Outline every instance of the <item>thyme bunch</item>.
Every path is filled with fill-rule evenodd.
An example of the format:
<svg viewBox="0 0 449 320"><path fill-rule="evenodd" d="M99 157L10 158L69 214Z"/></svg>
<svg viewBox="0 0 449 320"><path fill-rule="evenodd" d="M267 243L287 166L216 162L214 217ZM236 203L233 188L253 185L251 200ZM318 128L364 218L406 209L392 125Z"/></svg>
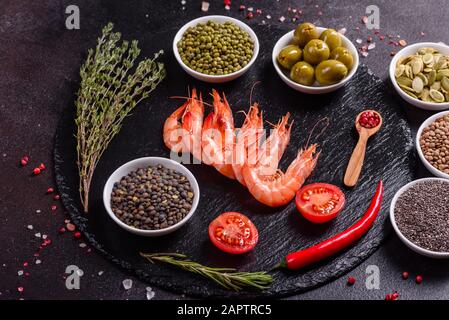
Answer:
<svg viewBox="0 0 449 320"><path fill-rule="evenodd" d="M272 276L265 272L236 272L236 269L230 268L216 268L205 266L193 261L189 260L185 255L177 253L158 253L150 254L140 253L140 255L152 263L158 261L173 265L187 271L195 273L212 280L224 288L236 291L240 291L244 287L250 287L263 290L269 287L273 280Z"/></svg>
<svg viewBox="0 0 449 320"><path fill-rule="evenodd" d="M112 32L113 24L109 23L102 29L102 36L98 38L96 48L89 50L87 58L80 70L81 81L76 104L76 117L75 121L77 128L77 163L79 171L80 183L79 191L84 211L88 211L89 204L88 199L91 182L96 167L103 153L114 136L120 131L124 118L144 99L153 91L166 75L164 64L155 60L164 52L157 52L152 59L145 59L136 64L140 51L137 40L120 42L121 34L117 32Z"/></svg>

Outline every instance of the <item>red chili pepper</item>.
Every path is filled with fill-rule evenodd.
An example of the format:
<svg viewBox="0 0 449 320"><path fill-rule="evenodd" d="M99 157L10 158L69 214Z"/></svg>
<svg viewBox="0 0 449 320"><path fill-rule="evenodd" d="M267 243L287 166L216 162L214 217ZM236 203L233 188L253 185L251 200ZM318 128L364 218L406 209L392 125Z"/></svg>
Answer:
<svg viewBox="0 0 449 320"><path fill-rule="evenodd" d="M383 195L383 182L380 180L376 191L368 209L359 221L346 230L329 239L303 250L293 253L288 254L283 262L281 262L280 267L285 267L291 270L299 269L329 257L346 248L362 237L372 226L380 209Z"/></svg>

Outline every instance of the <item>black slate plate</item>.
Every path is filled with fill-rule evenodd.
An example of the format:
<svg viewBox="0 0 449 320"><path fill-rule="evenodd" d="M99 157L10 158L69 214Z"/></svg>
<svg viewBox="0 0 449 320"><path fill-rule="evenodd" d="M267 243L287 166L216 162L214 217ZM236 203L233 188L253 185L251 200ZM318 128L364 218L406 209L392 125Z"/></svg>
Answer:
<svg viewBox="0 0 449 320"><path fill-rule="evenodd" d="M81 212L79 203L74 132L74 108L69 106L58 128L55 140L55 167L57 183L64 204L74 222L92 245L112 261L146 281L167 289L201 297L261 297L290 295L325 283L340 276L360 263L376 250L388 233L388 207L395 191L411 179L414 162L411 133L402 113L392 97L391 91L365 67L361 67L355 76L344 89L327 95L315 96L301 94L285 86L278 77L271 63L273 42L287 31L258 25L255 29L261 43L261 52L257 62L246 75L229 84L213 86L195 81L181 70L170 51L171 41L176 31L154 35L141 36L140 41L144 54L148 55L162 48L167 52L164 59L168 67L168 77L156 91L126 119L119 135L113 140L98 166L93 181L90 200L90 213L86 215ZM102 203L102 188L110 174L120 165L135 158L146 156L169 156L169 151L163 147L161 135L163 122L182 101L170 100L169 96L187 94L187 88L195 86L207 96L212 87L225 91L234 111L248 109L250 88L258 79L263 82L256 88L253 101L258 101L265 113L265 119L274 122L286 112L291 112L295 122L289 147L282 161L283 168L291 161L300 147L304 146L310 131L317 121L326 116L330 117L331 123L325 134L317 140L322 152L318 165L308 182L324 181L341 186L345 168L357 138L354 128L354 117L365 108L377 109L383 115L385 127L369 143L366 162L359 184L354 190L344 189L347 197L347 206L337 220L325 225L313 225L299 216L293 203L283 208L271 209L257 203L241 185L222 176L213 169L204 165L187 165L198 179L202 194L198 210L187 225L173 234L159 238L142 238L123 231L108 217ZM165 265L151 265L139 257L138 252L181 252L206 265L237 268L248 271L269 270L288 253L312 245L350 227L366 209L380 179L386 184L382 209L374 226L362 240L337 256L298 272L274 271L275 281L269 290L262 292L248 291L237 293L224 290L209 281ZM230 256L219 251L211 245L207 233L208 223L224 211L241 211L248 215L258 228L261 237L255 251L242 256ZM235 113L236 127L242 123L244 115Z"/></svg>

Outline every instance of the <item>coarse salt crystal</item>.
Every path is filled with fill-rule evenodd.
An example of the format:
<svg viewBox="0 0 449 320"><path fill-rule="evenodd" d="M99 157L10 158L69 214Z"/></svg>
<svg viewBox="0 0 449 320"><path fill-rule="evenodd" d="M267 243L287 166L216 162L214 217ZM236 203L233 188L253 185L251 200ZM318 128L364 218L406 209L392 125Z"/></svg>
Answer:
<svg viewBox="0 0 449 320"><path fill-rule="evenodd" d="M98 277L99 276L103 275L104 271L99 271L98 273Z"/></svg>
<svg viewBox="0 0 449 320"><path fill-rule="evenodd" d="M87 246L86 243L81 243L80 242L79 247L84 248Z"/></svg>
<svg viewBox="0 0 449 320"><path fill-rule="evenodd" d="M374 43L372 43L368 45L368 50L371 50L375 48L376 46L376 44Z"/></svg>
<svg viewBox="0 0 449 320"><path fill-rule="evenodd" d="M209 4L210 6L209 2L203 1L202 4L201 9L203 12L207 12L209 9Z"/></svg>
<svg viewBox="0 0 449 320"><path fill-rule="evenodd" d="M155 294L155 293L152 289L151 287L146 287L146 296L147 300L150 300L154 298Z"/></svg>
<svg viewBox="0 0 449 320"><path fill-rule="evenodd" d="M271 15L267 15L266 17L267 19L271 19Z"/></svg>
<svg viewBox="0 0 449 320"><path fill-rule="evenodd" d="M20 270L17 272L18 276L22 276L24 273L24 271L22 270Z"/></svg>
<svg viewBox="0 0 449 320"><path fill-rule="evenodd" d="M364 57L366 57L370 54L368 52L364 51L362 53L361 51L361 55Z"/></svg>
<svg viewBox="0 0 449 320"><path fill-rule="evenodd" d="M339 33L343 35L346 35L344 34L348 31L347 30L346 28L342 28L338 30L338 34Z"/></svg>
<svg viewBox="0 0 449 320"><path fill-rule="evenodd" d="M30 230L33 230L33 225L29 225L26 227Z"/></svg>
<svg viewBox="0 0 449 320"><path fill-rule="evenodd" d="M41 264L41 260L37 259L35 262L35 264L38 264L36 265Z"/></svg>
<svg viewBox="0 0 449 320"><path fill-rule="evenodd" d="M249 7L248 6L247 11L252 12L253 12L254 8L253 7Z"/></svg>
<svg viewBox="0 0 449 320"><path fill-rule="evenodd" d="M181 0L181 4L184 5L186 4L186 0Z"/></svg>
<svg viewBox="0 0 449 320"><path fill-rule="evenodd" d="M230 10L230 6L229 5L225 5L224 9L225 7L225 10Z"/></svg>
<svg viewBox="0 0 449 320"><path fill-rule="evenodd" d="M284 22L285 21L285 17L283 16L282 15L279 19L280 22Z"/></svg>
<svg viewBox="0 0 449 320"><path fill-rule="evenodd" d="M38 213L38 214L42 212L39 208L38 210L37 208L36 213Z"/></svg>
<svg viewBox="0 0 449 320"><path fill-rule="evenodd" d="M42 237L40 232L36 233L35 232L35 237L41 238Z"/></svg>
<svg viewBox="0 0 449 320"><path fill-rule="evenodd" d="M122 281L122 284L125 290L128 290L132 288L133 282L131 279L126 279Z"/></svg>
<svg viewBox="0 0 449 320"><path fill-rule="evenodd" d="M45 234L43 234L42 237L42 239L45 239L43 240L47 239L48 236Z"/></svg>
<svg viewBox="0 0 449 320"><path fill-rule="evenodd" d="M356 38L356 43L360 44L364 41L362 39L358 38L357 40Z"/></svg>

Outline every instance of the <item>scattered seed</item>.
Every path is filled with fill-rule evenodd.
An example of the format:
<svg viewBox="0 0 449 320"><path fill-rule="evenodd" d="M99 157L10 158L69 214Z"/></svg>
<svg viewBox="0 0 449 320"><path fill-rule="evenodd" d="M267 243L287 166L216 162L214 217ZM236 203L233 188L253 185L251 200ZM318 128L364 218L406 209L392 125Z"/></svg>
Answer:
<svg viewBox="0 0 449 320"><path fill-rule="evenodd" d="M353 277L349 277L347 281L347 284L350 286L354 285L356 281L357 280Z"/></svg>
<svg viewBox="0 0 449 320"><path fill-rule="evenodd" d="M417 275L415 279L415 281L417 284L421 284L423 280L422 276L421 275Z"/></svg>
<svg viewBox="0 0 449 320"><path fill-rule="evenodd" d="M201 9L203 12L207 12L209 9L209 4L210 6L209 2L203 1L202 4Z"/></svg>
<svg viewBox="0 0 449 320"><path fill-rule="evenodd" d="M71 232L72 232L76 229L75 225L71 223L67 223L66 225L66 229Z"/></svg>
<svg viewBox="0 0 449 320"><path fill-rule="evenodd" d="M407 41L402 39L397 43L403 47L407 46Z"/></svg>

